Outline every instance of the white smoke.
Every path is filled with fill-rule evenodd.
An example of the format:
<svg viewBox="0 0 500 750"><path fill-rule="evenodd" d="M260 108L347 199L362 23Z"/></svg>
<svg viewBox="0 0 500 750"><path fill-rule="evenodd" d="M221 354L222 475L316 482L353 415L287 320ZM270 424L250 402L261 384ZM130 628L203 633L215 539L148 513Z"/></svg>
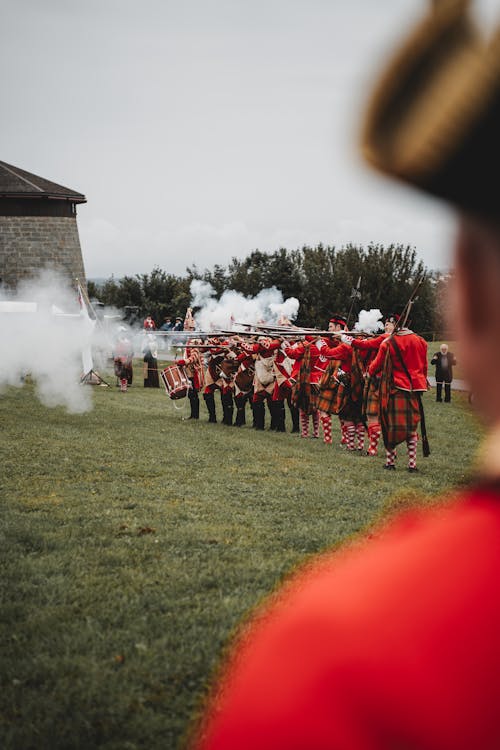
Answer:
<svg viewBox="0 0 500 750"><path fill-rule="evenodd" d="M48 407L63 406L71 413L81 413L92 408L91 392L89 388L80 385L83 369L82 354L87 353L87 362L95 323L81 313L76 292L68 288L67 283L53 272L43 271L38 279L20 284L15 296L0 296L0 390L8 386L23 386L25 376L29 374L34 382L38 398Z"/></svg>
<svg viewBox="0 0 500 750"><path fill-rule="evenodd" d="M298 299L294 297L291 297L286 299L283 303L270 303L269 307L273 316L276 320L272 322L278 322L284 319L291 321L295 320L297 316L300 304Z"/></svg>
<svg viewBox="0 0 500 750"><path fill-rule="evenodd" d="M216 293L213 287L207 282L193 279L190 288L192 298L190 306L196 309L195 318L198 330L206 331L217 330L239 330L241 324L252 324L263 323L274 324L282 317L286 317L292 320L296 318L299 307L299 301L292 297L284 300L281 291L274 287L260 291L255 297L248 297L233 290L226 290L218 301L215 297Z"/></svg>
<svg viewBox="0 0 500 750"><path fill-rule="evenodd" d="M358 321L354 324L354 329L360 331L364 331L368 333L373 333L380 330L383 330L382 315L381 311L378 309L370 309L369 311L365 310L361 310L358 317Z"/></svg>

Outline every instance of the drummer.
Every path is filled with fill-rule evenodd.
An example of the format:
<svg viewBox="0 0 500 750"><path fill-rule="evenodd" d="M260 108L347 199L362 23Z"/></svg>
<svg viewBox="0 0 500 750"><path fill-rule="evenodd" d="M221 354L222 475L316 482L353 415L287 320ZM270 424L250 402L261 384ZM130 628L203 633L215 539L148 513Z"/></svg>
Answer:
<svg viewBox="0 0 500 750"><path fill-rule="evenodd" d="M199 391L205 386L205 380L203 358L201 351L198 347L202 342L200 338L193 338L188 340L182 358L175 361L176 365L183 368L186 375L190 383L190 387L188 391L188 396L190 404L190 415L188 419L199 419Z"/></svg>

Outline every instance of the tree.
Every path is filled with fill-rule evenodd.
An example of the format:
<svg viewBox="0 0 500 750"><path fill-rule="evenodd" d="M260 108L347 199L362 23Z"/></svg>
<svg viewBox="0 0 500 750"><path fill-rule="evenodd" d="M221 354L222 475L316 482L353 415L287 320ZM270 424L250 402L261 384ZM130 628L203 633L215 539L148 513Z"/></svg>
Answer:
<svg viewBox="0 0 500 750"><path fill-rule="evenodd" d="M297 297L300 303L297 324L325 328L333 313L347 314L352 306L351 324L355 321L360 309L380 308L383 314L401 313L418 280L423 279L410 316L413 329L430 335L437 328L443 328L442 313L435 296L441 294L442 286L417 257L416 249L410 245L392 244L387 247L372 242L366 247L349 244L338 249L320 244L315 247L306 246L292 251L282 248L270 255L255 249L244 259L233 258L227 268L218 264L200 273L196 266L187 269L184 277L175 276L155 267L151 273L122 278L117 281L112 277L97 289L97 295L104 304L122 308L126 306L137 306L140 315L151 313L157 322L161 322L166 314L183 316L190 303L190 285L193 279L201 279L212 284L218 298L229 288L248 296L254 296L264 289L276 286L283 294L284 298ZM352 292L360 280L360 299L353 299Z"/></svg>

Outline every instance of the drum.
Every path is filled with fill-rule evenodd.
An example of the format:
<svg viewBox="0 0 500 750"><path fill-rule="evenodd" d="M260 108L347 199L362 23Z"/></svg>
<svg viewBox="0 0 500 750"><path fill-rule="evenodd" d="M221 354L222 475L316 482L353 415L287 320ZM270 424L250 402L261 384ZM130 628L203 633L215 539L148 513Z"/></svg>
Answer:
<svg viewBox="0 0 500 750"><path fill-rule="evenodd" d="M191 386L190 382L183 368L177 365L172 365L161 371L161 376L168 396L174 400L180 399L186 397L188 391Z"/></svg>

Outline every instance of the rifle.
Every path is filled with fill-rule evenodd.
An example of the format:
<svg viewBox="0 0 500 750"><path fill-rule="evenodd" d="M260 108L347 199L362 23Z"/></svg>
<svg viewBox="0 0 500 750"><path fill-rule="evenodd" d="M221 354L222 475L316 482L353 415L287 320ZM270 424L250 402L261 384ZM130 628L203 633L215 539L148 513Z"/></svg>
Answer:
<svg viewBox="0 0 500 750"><path fill-rule="evenodd" d="M395 333L399 330L406 327L412 307L416 300L418 299L416 295L419 289L426 277L425 272L420 278L417 283L412 292L404 308L400 318L396 324L394 332Z"/></svg>
<svg viewBox="0 0 500 750"><path fill-rule="evenodd" d="M352 288L350 297L351 299L351 303L349 311L346 322L348 327L353 308L355 299L361 299L361 294L359 290L361 282L361 276L359 276L358 281L356 287Z"/></svg>
<svg viewBox="0 0 500 750"><path fill-rule="evenodd" d="M183 336L189 338L214 337L226 335L228 332L218 331L179 330L177 331L167 331L155 330L150 332L154 335L167 336Z"/></svg>

